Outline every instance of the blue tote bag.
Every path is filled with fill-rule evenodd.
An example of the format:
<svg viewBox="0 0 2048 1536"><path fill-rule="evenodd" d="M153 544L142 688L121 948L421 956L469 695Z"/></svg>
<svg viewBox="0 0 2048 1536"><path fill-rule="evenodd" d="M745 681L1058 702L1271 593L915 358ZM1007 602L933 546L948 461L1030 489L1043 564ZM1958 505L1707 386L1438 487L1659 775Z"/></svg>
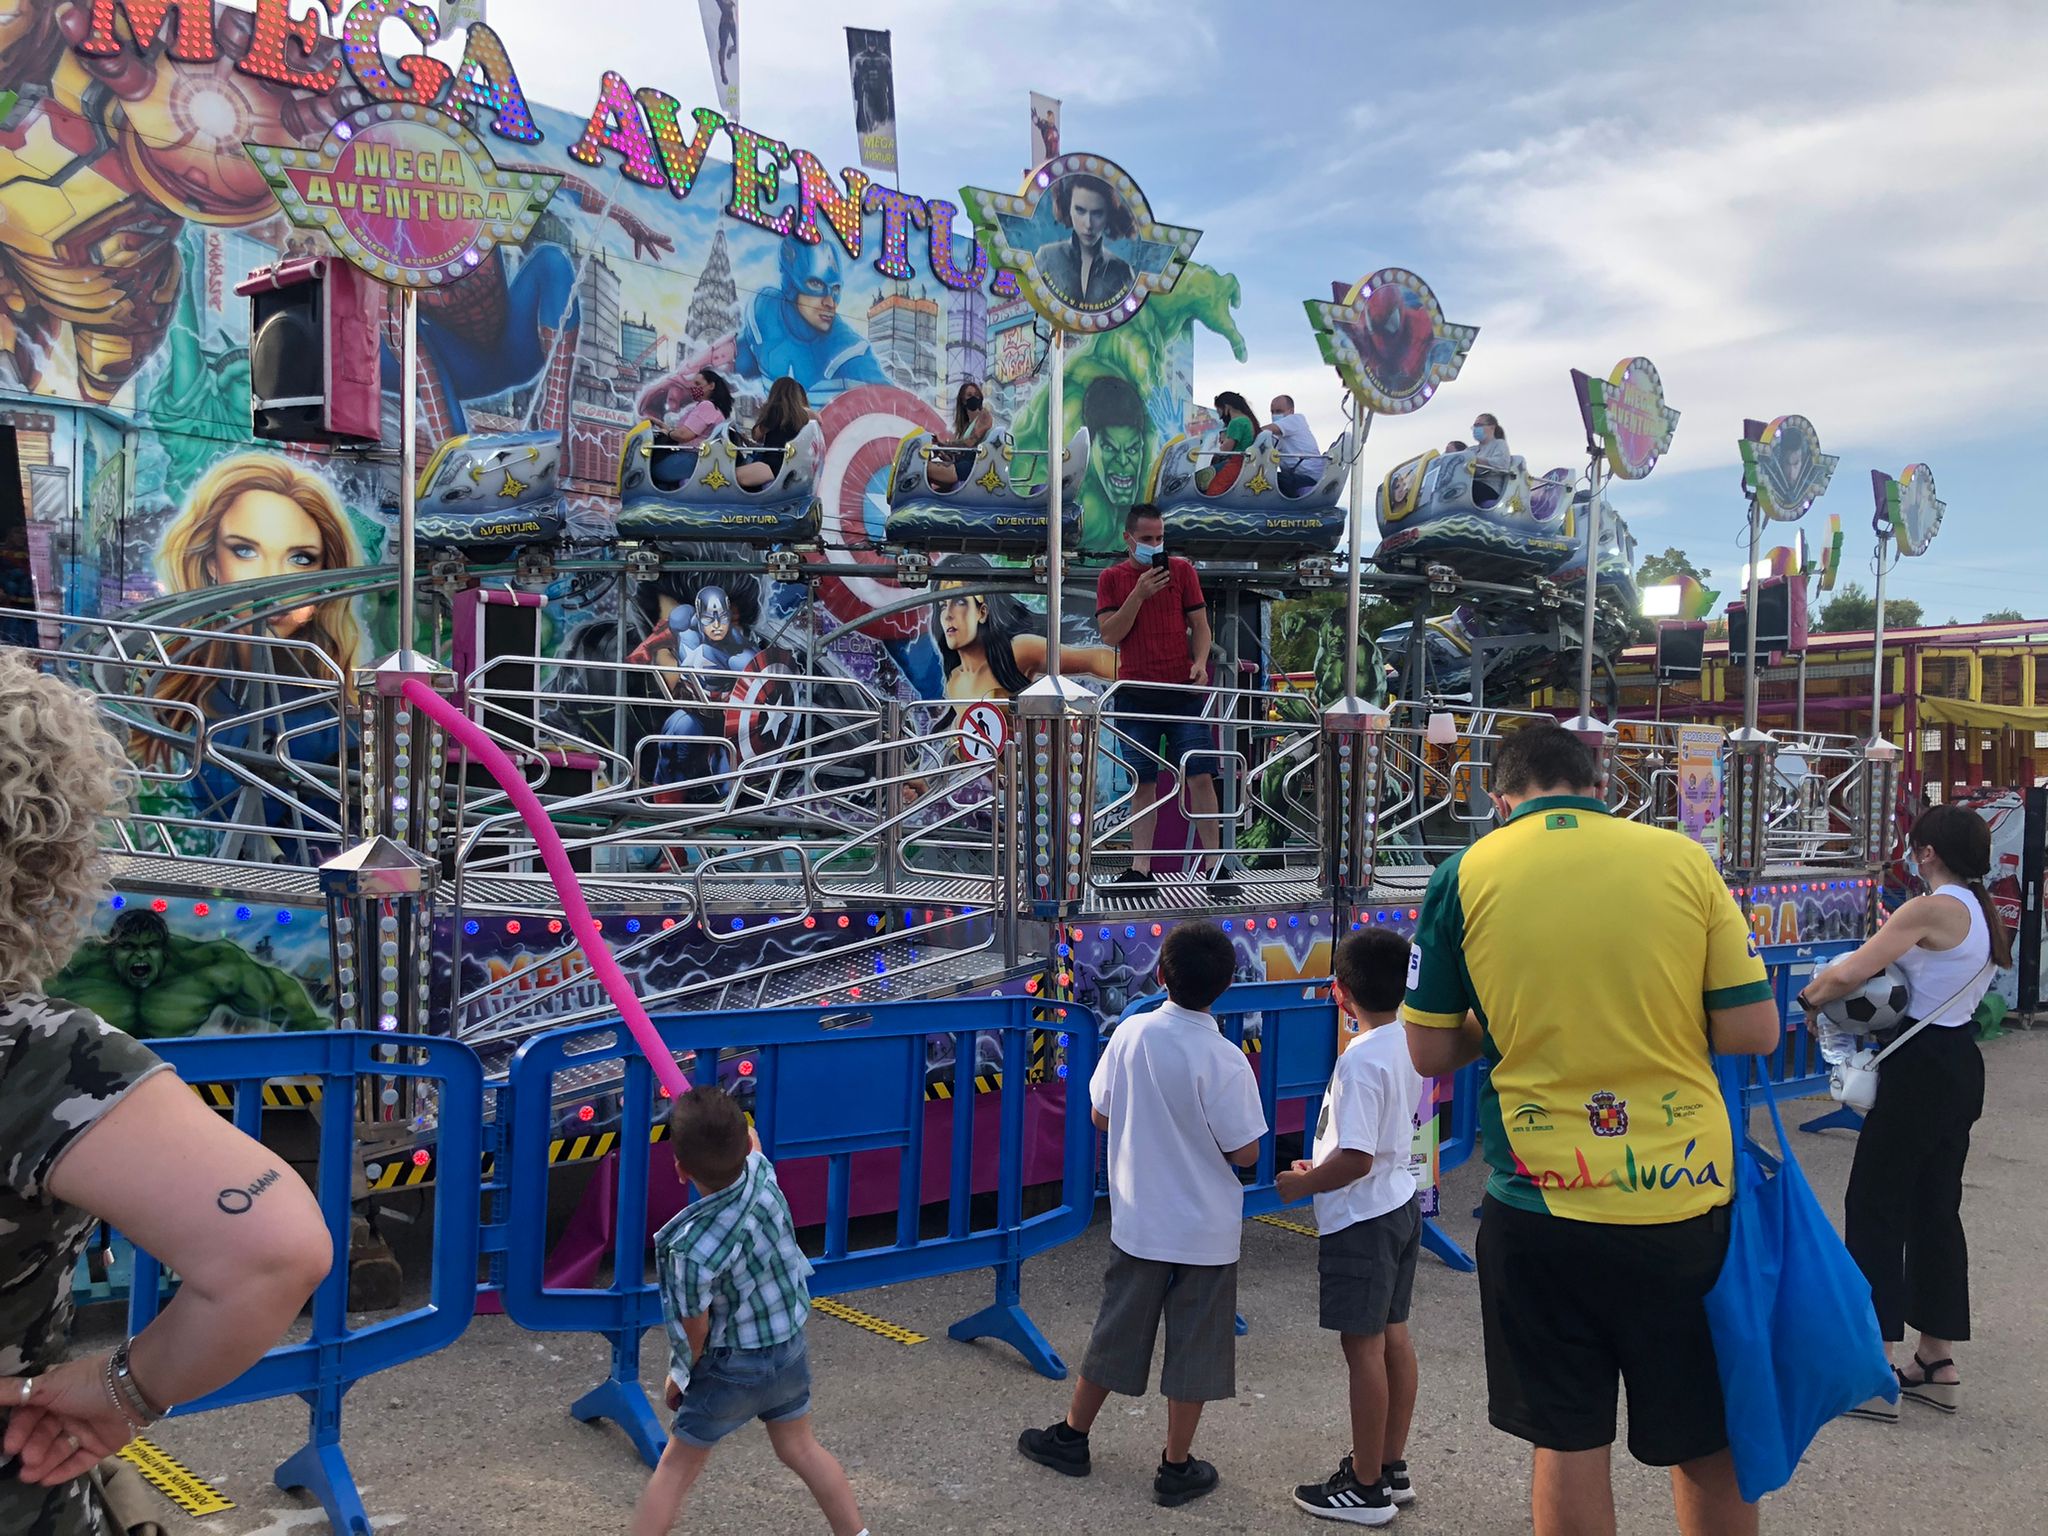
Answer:
<svg viewBox="0 0 2048 1536"><path fill-rule="evenodd" d="M1868 1282L1834 1230L1792 1153L1773 1096L1766 1095L1783 1162L1769 1178L1746 1146L1741 1118L1735 1119L1737 1177L1728 1250L1721 1274L1705 1301L1724 1396L1728 1431L1741 1497L1752 1502L1789 1483L1808 1445L1825 1423L1874 1396L1896 1401L1898 1386L1883 1345Z"/></svg>

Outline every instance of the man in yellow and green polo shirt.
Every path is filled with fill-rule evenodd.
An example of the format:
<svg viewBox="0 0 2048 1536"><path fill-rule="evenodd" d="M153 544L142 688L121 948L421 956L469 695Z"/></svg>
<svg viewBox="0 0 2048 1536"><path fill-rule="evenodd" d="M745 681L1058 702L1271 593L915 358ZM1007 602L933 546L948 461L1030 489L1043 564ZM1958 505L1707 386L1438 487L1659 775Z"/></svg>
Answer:
<svg viewBox="0 0 2048 1536"><path fill-rule="evenodd" d="M1630 1453L1643 1463L1670 1467L1681 1531L1753 1531L1756 1513L1737 1493L1704 1298L1721 1271L1734 1169L1731 1126L1714 1074L1712 1054L1768 1052L1782 1027L1747 925L1705 851L1679 834L1611 817L1597 791L1597 763L1580 739L1545 721L1504 740L1490 777L1501 826L1435 871L1420 915L1403 1014L1416 1069L1441 1076L1484 1054L1491 1072L1479 1106L1481 1145L1491 1170L1477 1247L1492 1423L1535 1446L1535 1532L1614 1529L1609 1460L1620 1381L1628 1385Z"/></svg>

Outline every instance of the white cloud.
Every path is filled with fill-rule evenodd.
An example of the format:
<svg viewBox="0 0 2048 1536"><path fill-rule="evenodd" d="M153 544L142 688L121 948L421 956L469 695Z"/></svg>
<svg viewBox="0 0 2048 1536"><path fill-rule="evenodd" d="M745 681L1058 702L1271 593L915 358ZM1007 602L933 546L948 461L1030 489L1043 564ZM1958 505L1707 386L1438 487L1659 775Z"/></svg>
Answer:
<svg viewBox="0 0 2048 1536"><path fill-rule="evenodd" d="M1742 418L1795 411L1812 417L1830 449L1863 444L1900 463L1957 434L1974 435L1992 413L2039 420L2047 317L2037 262L2048 241L2048 202L2038 192L2048 141L2039 83L2048 66L2048 30L2017 6L1834 5L1678 11L1632 7L1493 35L1491 51L1460 61L1479 80L1506 70L1532 88L1469 114L1442 108L1409 173L1423 179L1434 258L1415 261L1454 318L1482 326L1463 376L1423 413L1375 430L1374 465L1465 432L1468 411L1497 410L1517 448L1546 463L1575 457L1582 435L1566 372L1642 351L1655 358L1684 420L1665 472L1733 471ZM1248 324L1256 378L1321 370L1304 328L1277 337ZM1317 426L1335 428L1335 412L1324 402Z"/></svg>

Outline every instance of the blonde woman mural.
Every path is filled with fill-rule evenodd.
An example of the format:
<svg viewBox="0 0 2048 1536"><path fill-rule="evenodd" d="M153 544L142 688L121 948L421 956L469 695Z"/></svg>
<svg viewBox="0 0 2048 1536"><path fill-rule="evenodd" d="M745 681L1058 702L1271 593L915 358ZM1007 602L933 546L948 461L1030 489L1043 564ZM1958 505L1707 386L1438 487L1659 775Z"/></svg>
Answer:
<svg viewBox="0 0 2048 1536"><path fill-rule="evenodd" d="M339 671L345 696L353 701L352 671L367 660L353 597L335 596L258 617L225 593L215 624L223 638L172 646L178 668L156 678L150 697L173 707L154 710L151 723L162 729L136 732L133 749L144 766L164 772L186 767L180 739L193 729L192 708L211 722L235 722L209 731L207 749L193 765L193 813L201 820L247 820L234 814L249 779L229 766L238 751L266 755L289 732L289 756L301 763L335 763L341 746L333 707L305 700L288 684L262 685L260 677L304 677L310 685L331 680L334 672L299 647L254 646L234 635L267 635L315 646ZM166 594L208 590L250 581L353 567L361 563L362 552L336 491L320 473L277 452L246 452L224 458L198 479L162 537L156 565ZM274 828L304 824L294 806L264 794L264 823Z"/></svg>

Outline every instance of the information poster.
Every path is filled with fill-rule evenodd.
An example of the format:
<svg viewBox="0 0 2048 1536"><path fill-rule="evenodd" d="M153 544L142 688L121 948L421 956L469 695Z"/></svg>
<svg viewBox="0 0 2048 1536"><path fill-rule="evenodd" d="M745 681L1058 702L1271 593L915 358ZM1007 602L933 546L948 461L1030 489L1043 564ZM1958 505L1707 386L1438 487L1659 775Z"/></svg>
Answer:
<svg viewBox="0 0 2048 1536"><path fill-rule="evenodd" d="M1722 732L1714 727L1684 727L1679 730L1676 765L1680 831L1699 844L1718 862L1723 839L1724 807Z"/></svg>

